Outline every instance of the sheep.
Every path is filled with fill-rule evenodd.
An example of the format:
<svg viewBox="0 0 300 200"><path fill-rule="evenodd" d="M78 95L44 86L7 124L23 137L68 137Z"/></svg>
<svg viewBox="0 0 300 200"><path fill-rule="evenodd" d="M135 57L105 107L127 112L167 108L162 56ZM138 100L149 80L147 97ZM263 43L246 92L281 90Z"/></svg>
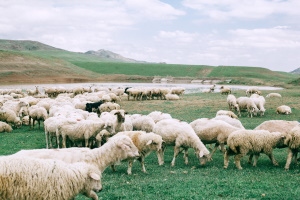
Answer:
<svg viewBox="0 0 300 200"><path fill-rule="evenodd" d="M40 149L26 150L22 150L12 155L19 156L33 157L43 159L54 159L61 160L67 163L81 162L85 162L97 166L102 173L103 173L105 169L109 166L113 165L114 163L119 162L128 158L134 158L139 156L138 150L136 146L134 145L132 141L128 136L122 135L123 136L114 137L110 138L106 143L99 148L89 149L91 148L79 148L75 147L63 149Z"/></svg>
<svg viewBox="0 0 300 200"><path fill-rule="evenodd" d="M171 89L170 93L173 94L180 95L184 94L185 90L185 88L181 87L175 87L171 88Z"/></svg>
<svg viewBox="0 0 300 200"><path fill-rule="evenodd" d="M213 92L209 89L204 89L203 88L202 93L210 93Z"/></svg>
<svg viewBox="0 0 300 200"><path fill-rule="evenodd" d="M300 150L300 126L299 124L292 129L287 132L287 136L284 142L288 147L288 154L286 162L284 169L287 170L289 170L290 165L293 157L294 157L296 165L297 163L297 155Z"/></svg>
<svg viewBox="0 0 300 200"><path fill-rule="evenodd" d="M56 131L57 143L59 148L59 136L62 136L62 147L66 149L66 140L67 138L73 142L82 141L82 139L85 143L85 147L89 147L89 141L91 138L96 136L104 127L104 122L98 121L88 120L85 120L81 121L76 122L78 123L72 124L67 124L59 125Z"/></svg>
<svg viewBox="0 0 300 200"><path fill-rule="evenodd" d="M210 88L209 87L210 92L214 92L214 90L216 86L214 83Z"/></svg>
<svg viewBox="0 0 300 200"><path fill-rule="evenodd" d="M112 110L110 113L106 112L101 113L100 118L104 123L104 128L109 132L112 134L115 134L123 130L124 130L124 125L123 125L125 121L125 114L127 113L123 110Z"/></svg>
<svg viewBox="0 0 300 200"><path fill-rule="evenodd" d="M13 156L4 156L0 158L0 189L1 199L19 200L22 199L42 199L65 200L72 199L80 193L81 193L95 200L99 199L95 191L98 192L102 190L101 177L101 171L93 165L81 162L70 164L57 160L45 160L33 158Z"/></svg>
<svg viewBox="0 0 300 200"><path fill-rule="evenodd" d="M271 132L288 132L295 127L299 125L299 123L298 121L294 121L278 120L269 120L267 121L266 121L257 126L254 130L267 130Z"/></svg>
<svg viewBox="0 0 300 200"><path fill-rule="evenodd" d="M166 99L167 100L178 100L181 98L176 94L167 94L165 95Z"/></svg>
<svg viewBox="0 0 300 200"><path fill-rule="evenodd" d="M133 130L139 130L148 132L152 132L155 125L155 124L154 120L150 117L149 116L141 115L142 116L132 119Z"/></svg>
<svg viewBox="0 0 300 200"><path fill-rule="evenodd" d="M252 99L248 97L239 97L237 100L237 102L239 106L239 111L238 115L241 116L240 111L245 110L247 110L248 114L248 116L252 118L253 114L254 115L256 116L259 111L259 110Z"/></svg>
<svg viewBox="0 0 300 200"><path fill-rule="evenodd" d="M260 116L263 116L265 111L267 110L264 108L265 102L265 98L263 96L253 97L252 98L252 94L250 98L253 100L253 101L259 110Z"/></svg>
<svg viewBox="0 0 300 200"><path fill-rule="evenodd" d="M284 141L286 137L286 133L275 132L271 132L264 130L237 130L229 135L227 141L228 148L224 156L224 169L227 169L229 162L229 155L235 155L234 159L237 168L242 169L240 162L241 158L249 153L250 155L248 163L251 163L251 159L254 154L255 157L253 165L255 167L260 153L265 153L269 157L273 164L273 165L278 166L278 164L275 159L273 153L273 148L282 148L286 147Z"/></svg>
<svg viewBox="0 0 300 200"><path fill-rule="evenodd" d="M38 123L39 129L40 131L40 121L45 121L48 117L47 110L43 107L33 106L28 109L29 113L29 119L30 129L34 129L35 121L39 122ZM32 122L31 120L32 118Z"/></svg>
<svg viewBox="0 0 300 200"><path fill-rule="evenodd" d="M230 112L231 111L236 110L238 113L239 111L239 107L237 103L237 100L235 96L231 94L230 93L227 97L227 103L229 107Z"/></svg>
<svg viewBox="0 0 300 200"><path fill-rule="evenodd" d="M246 96L258 93L259 89L258 91L258 87L254 86L253 87L249 87L246 91Z"/></svg>
<svg viewBox="0 0 300 200"><path fill-rule="evenodd" d="M225 94L229 95L227 94L231 94L231 88L230 87L226 87L225 85L225 87L223 86L220 87L221 90L220 91L221 95Z"/></svg>
<svg viewBox="0 0 300 200"><path fill-rule="evenodd" d="M85 109L86 111L91 112L93 111L93 109L98 111L99 106L105 102L102 100L98 101L100 102L90 103L86 103Z"/></svg>
<svg viewBox="0 0 300 200"><path fill-rule="evenodd" d="M22 107L27 107L29 106L27 102L23 101L8 101L4 103L3 106L12 110L13 111L14 111L17 116L21 116L19 114Z"/></svg>
<svg viewBox="0 0 300 200"><path fill-rule="evenodd" d="M282 105L276 108L276 113L279 114L286 114L287 115L292 113L291 108L289 106L285 105Z"/></svg>
<svg viewBox="0 0 300 200"><path fill-rule="evenodd" d="M32 96L36 95L40 93L38 89L39 87L40 86L35 86L35 89L34 90L28 89L26 90L27 94Z"/></svg>
<svg viewBox="0 0 300 200"><path fill-rule="evenodd" d="M270 93L265 97L267 98L280 97L282 97L281 94L277 93Z"/></svg>
<svg viewBox="0 0 300 200"><path fill-rule="evenodd" d="M161 136L153 133L152 132L148 133L147 133L143 131L127 131L123 132L120 132L114 136L112 137L117 137L121 135L125 135L130 137L137 148L140 155L138 159L141 163L142 168L142 172L147 173L146 169L145 168L145 157L151 153L151 151L158 151L161 149L162 143L163 141ZM130 176L132 173L132 166L134 159L129 157L128 162L128 168L127 172Z"/></svg>
<svg viewBox="0 0 300 200"><path fill-rule="evenodd" d="M0 120L3 121L8 122L6 123L12 124L17 128L21 128L22 124L22 122L20 118L21 117L17 117L14 111L10 109L3 106L1 107L0 108Z"/></svg>
<svg viewBox="0 0 300 200"><path fill-rule="evenodd" d="M232 118L238 119L238 118L232 111L220 110L218 112L217 110L216 116L222 115L226 115Z"/></svg>
<svg viewBox="0 0 300 200"><path fill-rule="evenodd" d="M205 165L206 159L209 155L209 152L205 146L201 141L194 131L192 127L186 122L182 122L172 119L165 119L157 122L153 130L153 132L161 136L164 142L165 142L161 150L159 150L157 154L158 158L159 165L164 165L164 151L166 145L170 146L174 146L174 154L173 159L170 166L175 166L175 160L178 155L180 151L180 147L184 147L184 154L185 164L188 164L188 156L187 151L189 147L193 148L196 154L200 161L200 165Z"/></svg>
<svg viewBox="0 0 300 200"><path fill-rule="evenodd" d="M105 112L109 112L113 110L120 110L120 105L116 103L107 102L102 104L101 104L98 109L99 109L99 111L100 113Z"/></svg>
<svg viewBox="0 0 300 200"><path fill-rule="evenodd" d="M210 120L221 120L233 126L241 129L245 129L241 122L238 119L232 118L226 115L219 115L215 117Z"/></svg>
<svg viewBox="0 0 300 200"><path fill-rule="evenodd" d="M159 111L154 111L148 114L148 116L150 116L154 121L156 123L164 119L172 119L171 115L167 113L163 113Z"/></svg>
<svg viewBox="0 0 300 200"><path fill-rule="evenodd" d="M8 124L4 122L0 121L0 133L3 132L7 132L8 133L12 131L13 130L11 126Z"/></svg>

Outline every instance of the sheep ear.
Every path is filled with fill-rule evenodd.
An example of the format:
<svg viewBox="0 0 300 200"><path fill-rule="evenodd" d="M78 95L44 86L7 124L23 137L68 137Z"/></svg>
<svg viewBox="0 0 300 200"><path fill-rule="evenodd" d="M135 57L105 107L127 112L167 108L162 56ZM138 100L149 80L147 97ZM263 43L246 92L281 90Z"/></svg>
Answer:
<svg viewBox="0 0 300 200"><path fill-rule="evenodd" d="M146 145L150 145L152 142L152 140L149 140L146 144Z"/></svg>
<svg viewBox="0 0 300 200"><path fill-rule="evenodd" d="M200 158L204 156L204 155L203 151L200 151L199 156Z"/></svg>
<svg viewBox="0 0 300 200"><path fill-rule="evenodd" d="M97 174L92 172L92 173L89 174L90 178L91 178L98 181L100 180L100 176Z"/></svg>
<svg viewBox="0 0 300 200"><path fill-rule="evenodd" d="M130 151L130 147L128 145L121 143L122 144L118 144L118 147L125 151Z"/></svg>

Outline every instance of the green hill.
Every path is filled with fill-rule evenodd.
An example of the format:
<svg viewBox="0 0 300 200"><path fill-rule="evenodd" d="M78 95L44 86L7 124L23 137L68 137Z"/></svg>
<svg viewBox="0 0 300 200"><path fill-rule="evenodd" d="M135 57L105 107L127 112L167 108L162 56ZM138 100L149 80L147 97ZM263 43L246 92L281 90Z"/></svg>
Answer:
<svg viewBox="0 0 300 200"><path fill-rule="evenodd" d="M300 75L283 72L276 72L265 68L234 66L222 66L192 65L171 64L151 63L145 63L126 58L112 52L103 50L95 51L90 51L86 53L81 53L68 51L50 46L36 41L16 40L0 40L0 72L1 82L35 82L38 77L38 82L53 82L57 81L78 82L107 81L146 80L151 81L154 76L168 76L195 79L207 78L208 79L223 79L221 80L232 79L231 83L241 84L272 85L276 85L281 86L297 79ZM27 74L28 77L23 78L22 74Z"/></svg>

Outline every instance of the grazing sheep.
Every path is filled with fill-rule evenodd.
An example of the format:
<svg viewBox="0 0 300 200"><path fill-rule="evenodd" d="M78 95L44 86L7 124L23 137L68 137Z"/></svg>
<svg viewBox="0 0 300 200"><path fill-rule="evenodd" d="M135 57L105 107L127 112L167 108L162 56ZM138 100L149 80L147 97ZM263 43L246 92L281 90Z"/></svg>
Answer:
<svg viewBox="0 0 300 200"><path fill-rule="evenodd" d="M202 93L211 93L211 90L209 89L204 89L203 88Z"/></svg>
<svg viewBox="0 0 300 200"><path fill-rule="evenodd" d="M150 116L154 121L156 123L164 119L172 119L171 115L167 113L163 113L159 111L154 111L148 114L148 116Z"/></svg>
<svg viewBox="0 0 300 200"><path fill-rule="evenodd" d="M20 118L21 117L17 117L16 113L12 110L3 106L1 107L0 108L0 120L3 121L8 122L6 123L12 124L17 128L21 128L22 124L22 122Z"/></svg>
<svg viewBox="0 0 300 200"><path fill-rule="evenodd" d="M241 122L238 119L232 118L226 115L218 115L220 116L215 116L217 117L210 119L213 120L221 120L233 126L241 129L245 129Z"/></svg>
<svg viewBox="0 0 300 200"><path fill-rule="evenodd" d="M161 150L157 153L159 165L164 164L164 154L165 146L174 146L174 154L173 159L170 166L175 166L175 160L178 155L180 151L180 147L184 148L184 154L185 164L188 164L188 153L187 155L188 148L193 148L196 154L200 161L200 165L205 165L207 157L209 154L209 152L205 146L201 141L192 128L188 123L175 120L176 119L166 119L158 122L155 126L153 132L163 137L164 144Z"/></svg>
<svg viewBox="0 0 300 200"><path fill-rule="evenodd" d="M263 116L265 111L267 110L264 108L265 102L265 98L263 96L253 97L252 94L250 98L253 100L253 101L259 110L260 116Z"/></svg>
<svg viewBox="0 0 300 200"><path fill-rule="evenodd" d="M225 87L223 86L220 87L221 90L220 91L221 95L226 94L226 95L231 94L231 88L226 86Z"/></svg>
<svg viewBox="0 0 300 200"><path fill-rule="evenodd" d="M218 147L220 145L222 151L224 154L225 150L224 146L227 142L227 139L230 134L235 131L240 130L240 129L231 125L226 122L219 120L207 120L207 122L204 126L203 123L199 123L199 125L196 124L198 123L193 123L193 128L195 132L200 139L204 144L215 144L215 146L210 155L208 158L211 159L211 158Z"/></svg>
<svg viewBox="0 0 300 200"><path fill-rule="evenodd" d="M80 193L81 193L95 200L97 200L98 196L94 191L98 192L102 190L101 177L101 173L99 169L93 165L81 162L70 164L57 160L46 160L26 157L10 156L4 156L0 158L0 189L1 199L19 200L22 199L40 199L63 200L67 200L72 199Z"/></svg>
<svg viewBox="0 0 300 200"><path fill-rule="evenodd" d="M291 108L289 106L285 105L280 105L282 106L277 107L276 112L278 114L286 114L287 115L292 113Z"/></svg>
<svg viewBox="0 0 300 200"><path fill-rule="evenodd" d="M92 112L94 110L92 109L97 110L98 110L99 106L104 103L101 99L99 102L93 103L86 103L86 105L85 110L89 112Z"/></svg>
<svg viewBox="0 0 300 200"><path fill-rule="evenodd" d="M231 94L230 93L227 97L227 103L229 107L230 112L231 111L236 110L238 113L239 111L239 107L237 103L237 100L235 96Z"/></svg>
<svg viewBox="0 0 300 200"><path fill-rule="evenodd" d="M11 126L8 124L4 122L0 121L0 133L3 132L7 132L8 133L12 131L13 130Z"/></svg>
<svg viewBox="0 0 300 200"><path fill-rule="evenodd" d="M19 116L20 116L19 114L22 107L27 107L30 105L27 102L23 101L7 101L3 104L3 108L4 107L8 108L15 112L16 115Z"/></svg>
<svg viewBox="0 0 300 200"><path fill-rule="evenodd" d="M162 137L159 135L152 133L147 133L143 131L126 131L124 132L120 132L114 136L112 137L117 137L121 135L125 135L130 137L137 148L140 155L137 159L140 161L142 168L143 173L147 173L146 169L145 168L145 157L151 153L151 151L157 151L161 149L162 143ZM132 173L132 163L133 165L134 158L129 158L128 161L128 168L127 172L130 176Z"/></svg>
<svg viewBox="0 0 300 200"><path fill-rule="evenodd" d="M259 110L252 99L248 97L239 97L237 100L237 102L239 106L239 111L238 115L241 116L241 115L240 111L245 110L247 110L248 116L252 118L253 114L254 115L256 116L259 111Z"/></svg>
<svg viewBox="0 0 300 200"><path fill-rule="evenodd" d="M120 105L116 103L107 102L102 104L99 106L99 111L100 113L105 112L109 112L113 110L120 110Z"/></svg>
<svg viewBox="0 0 300 200"><path fill-rule="evenodd" d="M131 139L127 136L123 135L124 136L113 137L108 140L104 145L99 148L89 149L91 148L80 148L72 147L74 148L56 149L40 149L26 150L22 150L12 155L20 156L33 157L43 159L54 159L61 160L67 163L84 162L98 166L99 170L102 172L109 166L113 165L115 163L132 157L133 158L139 156L138 149L133 143Z"/></svg>
<svg viewBox="0 0 300 200"><path fill-rule="evenodd" d="M238 169L242 169L240 162L241 158L249 153L250 155L248 162L251 163L251 159L254 154L254 161L253 166L256 166L257 161L259 157L260 153L265 153L270 159L275 166L279 166L275 159L273 153L273 148L281 148L286 147L284 141L286 137L286 133L275 132L271 132L264 130L238 130L229 135L227 141L228 148L224 156L224 168L227 169L229 162L229 156L234 155L235 164Z"/></svg>
<svg viewBox="0 0 300 200"><path fill-rule="evenodd" d="M35 121L39 122L38 123L39 128L40 130L40 123L41 121L45 121L48 117L47 110L43 107L33 106L29 108L28 107L29 115L29 120L30 128L33 129L34 129Z"/></svg>
<svg viewBox="0 0 300 200"><path fill-rule="evenodd" d="M216 116L225 115L226 115L232 118L238 119L238 118L232 111L220 110L218 112L217 110Z"/></svg>
<svg viewBox="0 0 300 200"><path fill-rule="evenodd" d="M278 120L269 120L267 121L266 121L257 126L254 130L267 130L271 132L283 132L281 133L292 131L290 130L299 125L299 123L298 121L294 121Z"/></svg>
<svg viewBox="0 0 300 200"><path fill-rule="evenodd" d="M155 125L155 124L154 120L150 117L148 116L142 115L133 119L132 120L133 130L138 130L148 132L152 132Z"/></svg>
<svg viewBox="0 0 300 200"><path fill-rule="evenodd" d="M265 97L267 98L278 97L282 97L281 94L277 93L270 93Z"/></svg>
<svg viewBox="0 0 300 200"><path fill-rule="evenodd" d="M185 90L185 88L181 87L175 87L171 88L171 89L170 93L173 94L180 95L184 94Z"/></svg>
<svg viewBox="0 0 300 200"><path fill-rule="evenodd" d="M297 127L296 125L292 130L288 131L287 137L285 141L285 143L288 147L288 153L287 160L285 166L285 170L289 170L290 165L293 157L294 157L296 165L297 163L297 155L300 150L300 126L299 123Z"/></svg>
<svg viewBox="0 0 300 200"><path fill-rule="evenodd" d="M176 94L166 94L165 96L166 100L178 100L181 98Z"/></svg>
<svg viewBox="0 0 300 200"><path fill-rule="evenodd" d="M253 87L249 87L246 91L246 96L248 96L249 94L249 96L253 94L257 94L259 90L258 91L258 87L254 86Z"/></svg>

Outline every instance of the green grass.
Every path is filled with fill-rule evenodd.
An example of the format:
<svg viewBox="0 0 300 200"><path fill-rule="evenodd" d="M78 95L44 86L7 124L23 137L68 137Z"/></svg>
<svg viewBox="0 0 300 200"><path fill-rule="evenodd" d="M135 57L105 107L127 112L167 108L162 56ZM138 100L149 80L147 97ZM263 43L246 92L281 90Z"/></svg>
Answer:
<svg viewBox="0 0 300 200"><path fill-rule="evenodd" d="M284 167L287 155L287 149L275 149L275 157L279 164L278 167L273 166L267 156L262 154L258 161L257 168L247 164L247 157L244 157L241 162L243 170L237 170L231 157L228 169L223 170L223 154L218 150L213 157L213 161L209 162L203 167L199 165L199 161L196 158L192 149L189 150L189 164L185 166L182 153L177 158L175 167L170 166L173 154L172 148L168 146L165 156L165 165L161 166L157 165L157 157L153 151L145 160L147 174L142 173L139 162L134 162L132 171L133 175L126 175L127 163L123 162L117 166L117 172L112 172L109 166L105 171L102 178L103 186L103 191L98 193L99 199L109 199L113 200L120 199L209 199L279 199L299 199L300 191L299 187L300 175L300 167L292 164L289 171L284 171ZM196 119L205 117L210 118L214 117L216 112L221 109L227 109L226 96L215 93L206 94L202 93L184 95L182 99L178 101L153 100L149 101L130 101L124 100L120 102L121 107L131 114L138 113L143 114L147 114L155 110L170 113L172 117L185 121L190 122ZM252 129L267 120L281 119L284 120L300 120L300 114L299 87L297 88L275 91L263 91L264 96L271 92L278 92L282 94L283 98L266 99L266 111L265 116L249 118L243 115L240 119L246 129ZM0 133L0 155L9 155L22 149L45 148L45 138L42 130L29 130L29 127L23 125L22 129L15 130L11 133ZM291 106L293 113L290 115L277 115L275 112L276 107L285 104ZM235 97L244 96L245 91L239 90L234 92ZM77 195L76 200L89 199L82 195Z"/></svg>

